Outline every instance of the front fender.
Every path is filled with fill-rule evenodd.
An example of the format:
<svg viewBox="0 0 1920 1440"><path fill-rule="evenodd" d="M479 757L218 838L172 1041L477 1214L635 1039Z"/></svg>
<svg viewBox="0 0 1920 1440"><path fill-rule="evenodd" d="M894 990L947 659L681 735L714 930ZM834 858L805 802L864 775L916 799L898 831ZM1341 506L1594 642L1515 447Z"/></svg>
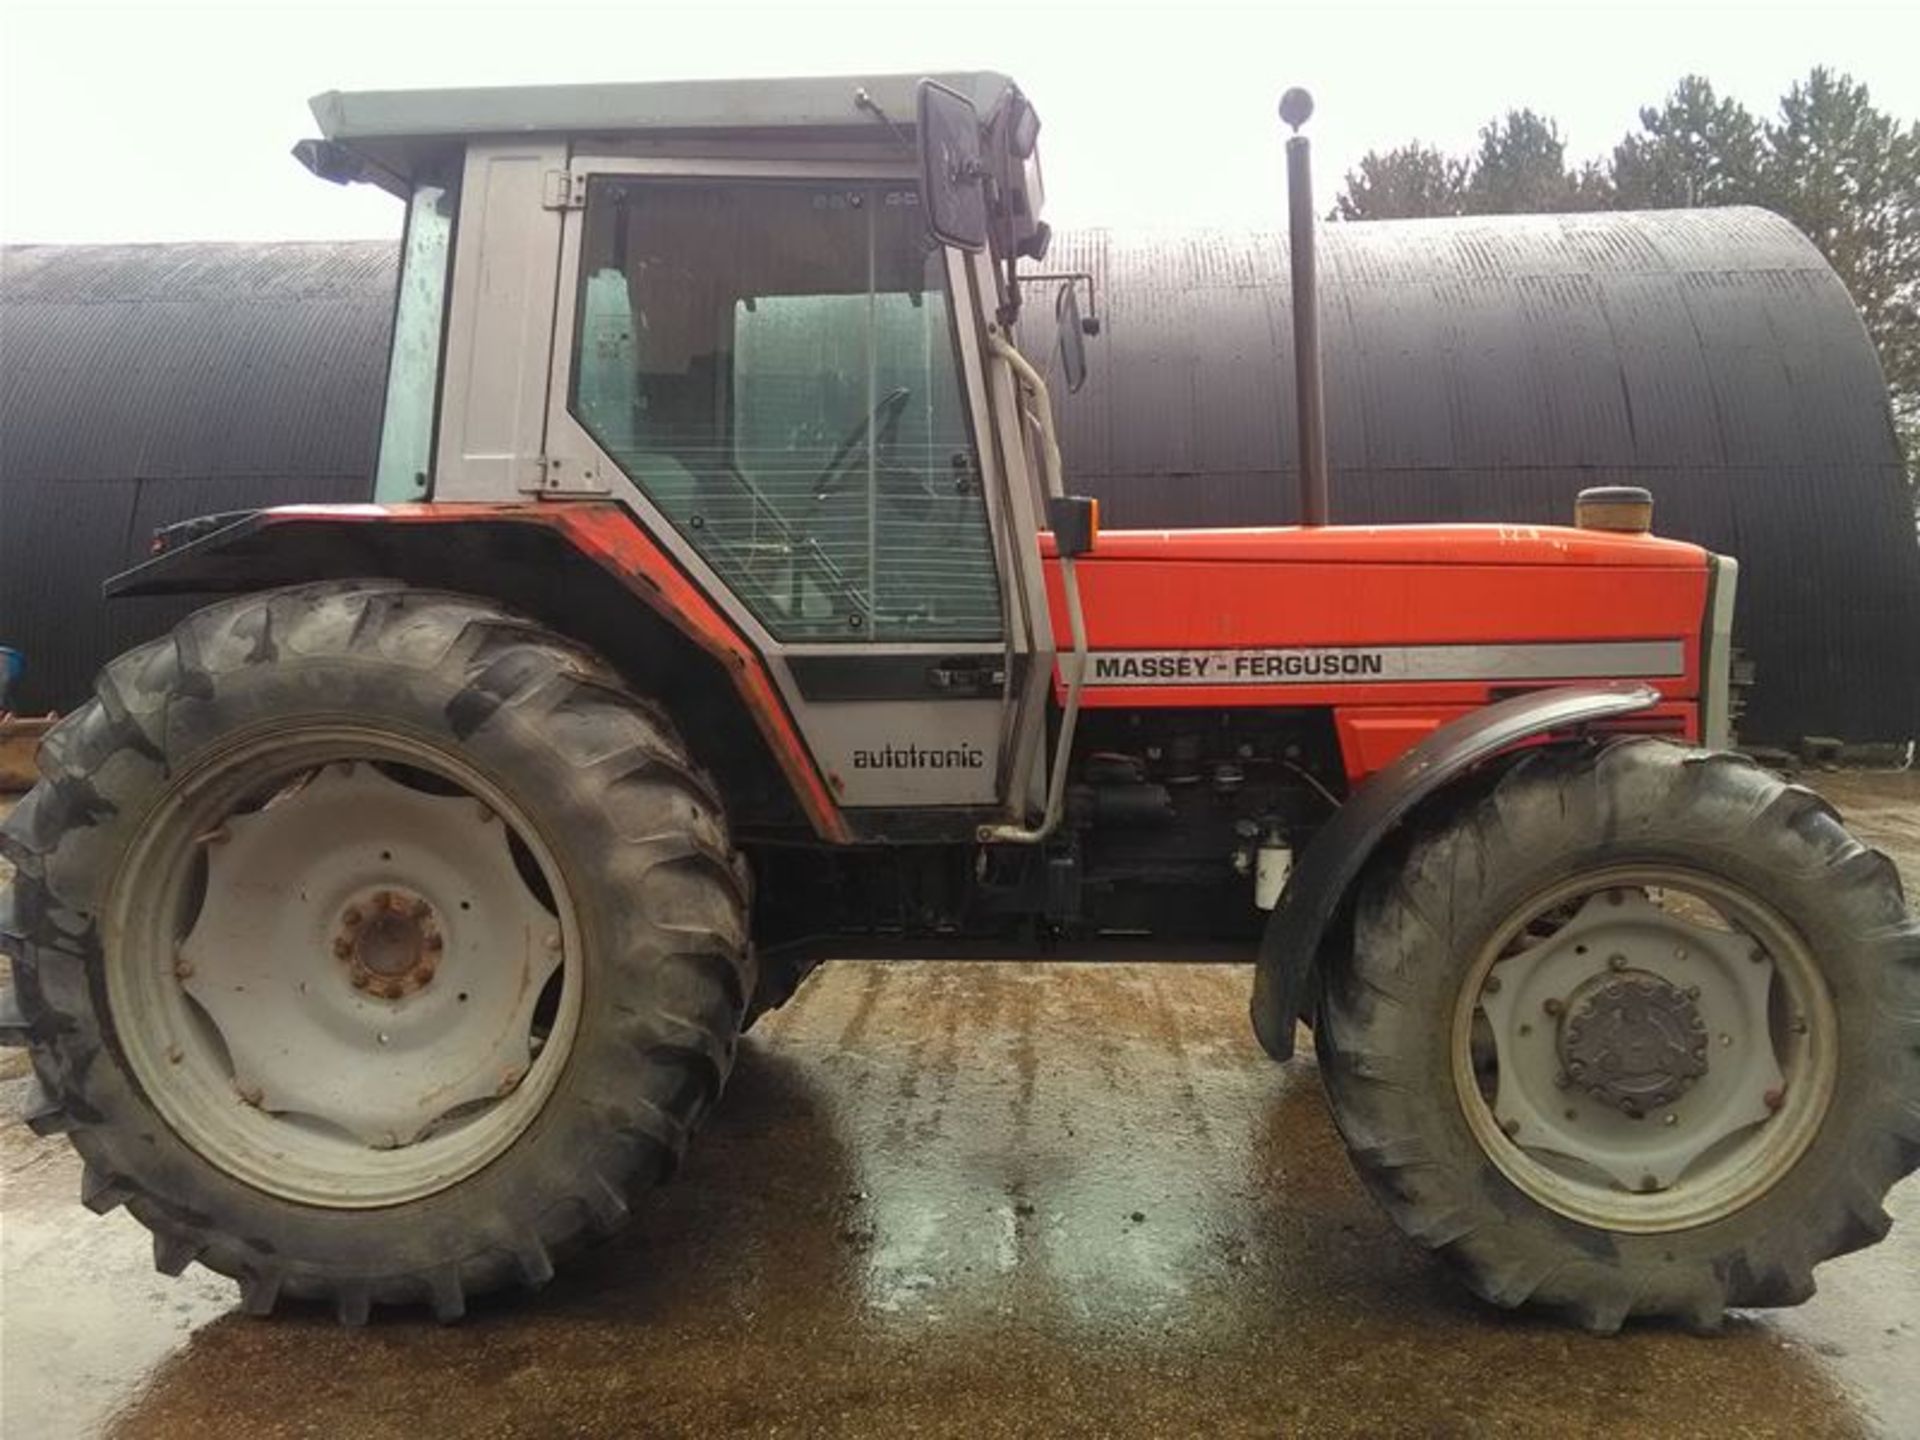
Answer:
<svg viewBox="0 0 1920 1440"><path fill-rule="evenodd" d="M1305 848L1264 933L1257 957L1251 1014L1262 1047L1278 1061L1292 1057L1295 1031L1326 936L1377 846L1416 805L1483 761L1523 741L1648 708L1659 701L1659 692L1643 684L1568 686L1528 693L1486 706L1443 725L1365 781Z"/></svg>

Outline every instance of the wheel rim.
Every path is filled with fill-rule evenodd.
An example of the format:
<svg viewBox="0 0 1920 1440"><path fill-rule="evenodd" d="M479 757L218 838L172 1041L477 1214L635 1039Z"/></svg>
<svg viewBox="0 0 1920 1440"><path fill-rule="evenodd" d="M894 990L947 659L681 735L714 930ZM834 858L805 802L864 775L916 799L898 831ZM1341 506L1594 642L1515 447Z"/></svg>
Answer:
<svg viewBox="0 0 1920 1440"><path fill-rule="evenodd" d="M1619 866L1569 879L1522 904L1480 952L1460 992L1451 1032L1455 1090L1477 1141L1505 1175L1532 1198L1567 1217L1610 1230L1649 1233L1691 1228L1734 1214L1771 1189L1799 1160L1818 1131L1832 1097L1837 1066L1837 1018L1817 964L1800 934L1760 898L1705 873L1668 866Z"/></svg>
<svg viewBox="0 0 1920 1440"><path fill-rule="evenodd" d="M464 761L426 742L347 725L275 734L232 749L179 779L145 820L115 879L106 915L105 978L117 1036L136 1079L172 1129L208 1162L260 1190L315 1206L362 1209L421 1198L468 1178L505 1150L540 1113L571 1050L581 1006L580 945L574 907L551 851L517 805Z"/></svg>

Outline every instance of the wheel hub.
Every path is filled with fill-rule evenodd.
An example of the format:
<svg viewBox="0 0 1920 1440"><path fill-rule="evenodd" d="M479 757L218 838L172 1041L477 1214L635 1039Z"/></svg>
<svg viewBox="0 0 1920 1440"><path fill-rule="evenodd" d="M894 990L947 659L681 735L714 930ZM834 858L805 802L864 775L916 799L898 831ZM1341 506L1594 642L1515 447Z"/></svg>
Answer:
<svg viewBox="0 0 1920 1440"><path fill-rule="evenodd" d="M1700 1010L1687 991L1648 970L1621 970L1596 977L1581 988L1566 1009L1556 1042L1564 1072L1576 1086L1605 1104L1634 1116L1675 1101L1708 1071L1708 1038Z"/></svg>
<svg viewBox="0 0 1920 1440"><path fill-rule="evenodd" d="M322 768L257 811L233 816L208 838L205 896L193 925L176 950L174 975L217 1032L237 1097L260 1112L324 1125L379 1150L413 1145L434 1128L514 1091L538 1055L532 1022L543 988L564 957L559 925L528 887L515 862L507 829L493 809L466 796L434 793L403 783L372 764L337 763Z"/></svg>
<svg viewBox="0 0 1920 1440"><path fill-rule="evenodd" d="M439 917L429 900L405 890L383 889L343 909L333 942L333 954L346 963L351 986L388 1000L400 999L422 989L432 981L446 944Z"/></svg>
<svg viewBox="0 0 1920 1440"><path fill-rule="evenodd" d="M1620 885L1595 891L1547 938L1515 948L1490 965L1477 998L1494 1070L1493 1092L1482 1099L1503 1153L1523 1154L1542 1188L1579 1209L1595 1196L1680 1191L1672 1211L1685 1214L1685 1175L1733 1137L1773 1119L1787 1083L1769 1034L1769 1003L1776 967L1752 938L1658 906L1641 889ZM1611 1228L1634 1228L1641 1219L1602 1199Z"/></svg>

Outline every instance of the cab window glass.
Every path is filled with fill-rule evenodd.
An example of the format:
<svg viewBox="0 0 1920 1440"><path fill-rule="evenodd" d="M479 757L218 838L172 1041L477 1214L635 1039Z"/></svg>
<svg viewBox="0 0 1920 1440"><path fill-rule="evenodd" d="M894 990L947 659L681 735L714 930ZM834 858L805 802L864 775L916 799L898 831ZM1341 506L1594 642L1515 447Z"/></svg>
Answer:
<svg viewBox="0 0 1920 1440"><path fill-rule="evenodd" d="M571 402L577 419L778 638L797 640L981 640L1001 635L999 593L975 453L958 376L941 252L929 244L912 189L878 184L604 179L589 183Z"/></svg>

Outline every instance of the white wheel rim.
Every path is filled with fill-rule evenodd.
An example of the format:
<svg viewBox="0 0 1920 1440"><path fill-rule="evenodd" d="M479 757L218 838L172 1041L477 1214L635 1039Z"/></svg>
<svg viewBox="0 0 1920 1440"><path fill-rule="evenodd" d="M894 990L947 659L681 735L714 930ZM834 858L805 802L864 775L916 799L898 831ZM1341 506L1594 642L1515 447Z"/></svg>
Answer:
<svg viewBox="0 0 1920 1440"><path fill-rule="evenodd" d="M260 738L226 752L179 779L146 819L115 879L105 920L106 982L116 1032L136 1079L172 1129L210 1164L265 1192L316 1206L363 1209L419 1199L471 1176L508 1148L542 1110L572 1046L581 1006L580 944L574 911L548 847L514 802L460 759L428 744L343 724Z"/></svg>
<svg viewBox="0 0 1920 1440"><path fill-rule="evenodd" d="M1705 1225L1746 1207L1777 1184L1812 1144L1831 1100L1837 1069L1838 1029L1831 998L1805 941L1770 906L1714 877L1674 867L1620 866L1570 879L1532 898L1483 947L1461 989L1452 1024L1452 1067L1457 1097L1477 1141L1502 1172L1533 1199L1570 1218L1617 1232L1658 1233Z"/></svg>

